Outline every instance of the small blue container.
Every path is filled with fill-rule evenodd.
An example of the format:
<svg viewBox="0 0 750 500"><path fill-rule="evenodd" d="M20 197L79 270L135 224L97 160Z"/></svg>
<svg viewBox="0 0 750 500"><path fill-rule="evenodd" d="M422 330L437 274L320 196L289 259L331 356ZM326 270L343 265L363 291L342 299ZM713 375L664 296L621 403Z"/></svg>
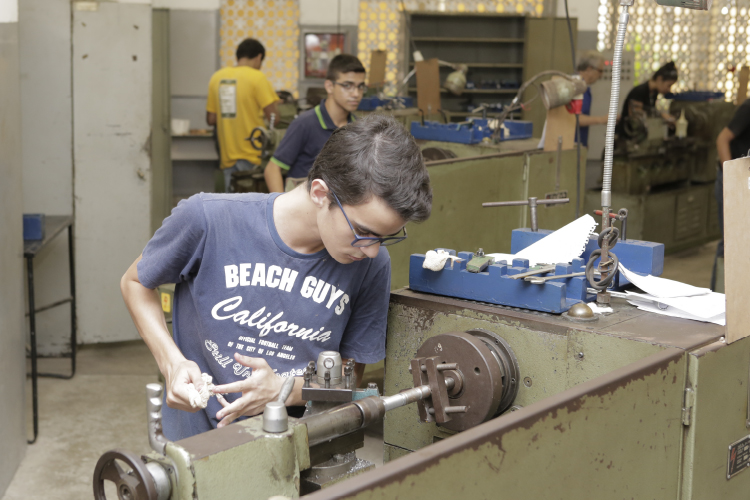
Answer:
<svg viewBox="0 0 750 500"><path fill-rule="evenodd" d="M443 124L433 121L425 121L423 126L420 122L412 122L411 127L411 134L417 139L468 144L475 144L480 142L486 137L491 137L492 131L487 124L487 120L475 119L471 124Z"/></svg>
<svg viewBox="0 0 750 500"><path fill-rule="evenodd" d="M30 240L40 240L44 239L45 218L45 214L23 214L23 238L25 241Z"/></svg>
<svg viewBox="0 0 750 500"><path fill-rule="evenodd" d="M501 140L505 141L510 140L527 139L532 137L533 125L531 121L523 121L505 120L504 125L510 132L506 135L504 128L501 132Z"/></svg>

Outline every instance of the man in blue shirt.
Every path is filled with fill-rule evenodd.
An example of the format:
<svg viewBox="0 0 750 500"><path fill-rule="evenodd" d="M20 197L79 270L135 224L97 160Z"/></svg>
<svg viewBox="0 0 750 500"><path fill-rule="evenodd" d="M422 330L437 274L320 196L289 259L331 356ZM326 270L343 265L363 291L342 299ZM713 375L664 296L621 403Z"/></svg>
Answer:
<svg viewBox="0 0 750 500"><path fill-rule="evenodd" d="M357 57L346 54L342 54L335 57L329 65L325 85L328 97L314 108L303 113L291 123L286 133L264 171L265 180L270 192L279 192L288 191L305 181L315 159L334 130L356 119L351 113L357 109L367 88L365 82L365 69ZM281 176L286 176L286 186Z"/></svg>
<svg viewBox="0 0 750 500"><path fill-rule="evenodd" d="M291 416L300 416L303 368L323 350L339 351L343 357L355 359L355 372L360 380L365 365L385 358L385 336L390 287L390 261L386 246L406 239L406 222L426 220L430 216L432 196L428 173L419 148L409 133L390 116L372 115L335 130L313 165L305 185L288 193L198 194L179 203L120 281L122 293L138 331L153 354L165 381L164 434L174 441L229 424L237 418L260 414L268 402L277 398L285 378L295 377L294 389L286 401ZM169 334L155 288L164 283L176 283L173 318L174 338ZM188 388L191 382L199 392L203 389L202 373L212 376L216 398L211 398L205 410L191 406Z"/></svg>
<svg viewBox="0 0 750 500"><path fill-rule="evenodd" d="M606 125L607 121L607 115L597 116L590 116L592 99L590 87L600 78L604 70L605 60L603 56L600 52L591 50L584 53L580 58L577 67L577 71L581 78L588 86L584 94L581 115L579 116L580 136L580 142L582 146L588 147L589 126L594 125Z"/></svg>

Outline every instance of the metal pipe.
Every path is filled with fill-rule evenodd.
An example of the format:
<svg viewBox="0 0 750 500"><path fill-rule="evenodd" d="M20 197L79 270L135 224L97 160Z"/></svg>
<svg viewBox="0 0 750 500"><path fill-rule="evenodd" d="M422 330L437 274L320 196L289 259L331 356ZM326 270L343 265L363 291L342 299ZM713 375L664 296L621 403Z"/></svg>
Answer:
<svg viewBox="0 0 750 500"><path fill-rule="evenodd" d="M612 84L605 141L605 155L603 177L603 184L601 196L601 203L603 208L602 225L602 230L606 229L609 225L608 213L611 206L611 189L614 143L615 127L619 102L622 54L627 24L629 19L628 6L622 3L633 3L627 0L621 3L623 11L620 15L612 65Z"/></svg>
<svg viewBox="0 0 750 500"><path fill-rule="evenodd" d="M386 411L388 411L430 397L431 391L428 385L424 385L409 389L391 396L387 396L382 398Z"/></svg>
<svg viewBox="0 0 750 500"><path fill-rule="evenodd" d="M308 445L313 446L350 433L368 425L373 422L382 418L387 411L430 397L432 392L427 384L403 391L395 395L383 397L371 396L354 402L348 403L320 413L303 418L298 422L307 425ZM445 384L450 391L454 386L456 381L451 377L445 377Z"/></svg>
<svg viewBox="0 0 750 500"><path fill-rule="evenodd" d="M490 202L482 203L482 206L486 208L489 207L512 206L518 206L529 205L529 200L523 201L514 201L494 202ZM548 199L536 200L536 205L547 205L562 204L567 203L571 200L568 198L559 198L557 199Z"/></svg>
<svg viewBox="0 0 750 500"><path fill-rule="evenodd" d="M330 440L336 437L351 433L361 428L364 420L362 412L359 407L352 402L345 404L324 412L306 417L299 421L307 425L308 445L313 446Z"/></svg>
<svg viewBox="0 0 750 500"><path fill-rule="evenodd" d="M37 346L35 320L34 282L33 263L33 257L26 257L27 267L28 297L28 301L30 324L31 362L32 396L33 424L33 439L27 441L28 444L32 444L36 441L38 433L38 376L37 353Z"/></svg>

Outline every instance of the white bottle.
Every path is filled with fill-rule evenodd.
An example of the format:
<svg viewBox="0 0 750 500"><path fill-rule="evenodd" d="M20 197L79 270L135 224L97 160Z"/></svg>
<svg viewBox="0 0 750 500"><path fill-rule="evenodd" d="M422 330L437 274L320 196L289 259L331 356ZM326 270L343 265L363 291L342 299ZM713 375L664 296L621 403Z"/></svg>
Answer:
<svg viewBox="0 0 750 500"><path fill-rule="evenodd" d="M680 118L677 120L676 125L675 136L681 139L687 137L688 122L685 117L685 111L684 108L681 112Z"/></svg>

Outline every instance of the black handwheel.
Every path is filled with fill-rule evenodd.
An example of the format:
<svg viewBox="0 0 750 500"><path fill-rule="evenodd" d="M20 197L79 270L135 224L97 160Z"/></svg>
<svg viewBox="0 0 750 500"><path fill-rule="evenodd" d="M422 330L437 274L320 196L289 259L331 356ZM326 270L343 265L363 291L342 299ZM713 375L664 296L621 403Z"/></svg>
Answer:
<svg viewBox="0 0 750 500"><path fill-rule="evenodd" d="M95 469L93 487L95 500L106 500L106 494L104 488L104 481L112 481L116 486L119 500L157 500L158 496L154 480L141 459L129 451L118 449L105 452L98 461ZM125 463L130 469L126 470L121 467L118 461Z"/></svg>
<svg viewBox="0 0 750 500"><path fill-rule="evenodd" d="M253 148L259 151L264 151L266 148L268 142L268 138L263 128L259 127L255 127L251 132L247 139L250 143Z"/></svg>

